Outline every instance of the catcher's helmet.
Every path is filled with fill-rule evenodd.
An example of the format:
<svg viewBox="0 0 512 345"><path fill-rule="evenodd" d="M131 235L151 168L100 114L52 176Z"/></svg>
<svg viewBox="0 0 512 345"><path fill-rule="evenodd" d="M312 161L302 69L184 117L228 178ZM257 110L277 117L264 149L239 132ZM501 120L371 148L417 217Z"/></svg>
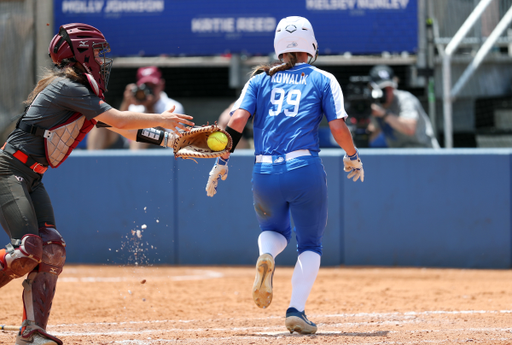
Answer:
<svg viewBox="0 0 512 345"><path fill-rule="evenodd" d="M312 59L316 59L318 52L318 46L311 23L306 18L298 16L290 16L282 19L277 25L275 33L274 43L275 53L279 59L283 53L292 52L306 52Z"/></svg>
<svg viewBox="0 0 512 345"><path fill-rule="evenodd" d="M89 75L95 80L99 87L103 92L107 92L107 86L113 61L113 59L105 57L106 53L110 52L110 47L103 34L99 30L92 26L80 23L73 23L64 25L59 28L59 33L54 36L49 46L49 54L54 64L60 66L77 62L81 64Z"/></svg>

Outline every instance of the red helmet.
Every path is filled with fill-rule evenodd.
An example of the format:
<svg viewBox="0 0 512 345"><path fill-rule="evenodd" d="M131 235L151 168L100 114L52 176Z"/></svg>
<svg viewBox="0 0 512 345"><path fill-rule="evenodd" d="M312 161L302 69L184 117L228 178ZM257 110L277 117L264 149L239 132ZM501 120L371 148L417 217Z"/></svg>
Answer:
<svg viewBox="0 0 512 345"><path fill-rule="evenodd" d="M103 92L107 92L107 86L113 61L113 59L104 57L106 53L110 52L110 47L103 34L99 30L92 26L80 23L74 23L61 26L58 34L54 36L49 46L49 54L54 64L58 66L77 62L81 64ZM94 84L92 88L97 88ZM88 80L92 79L88 76Z"/></svg>

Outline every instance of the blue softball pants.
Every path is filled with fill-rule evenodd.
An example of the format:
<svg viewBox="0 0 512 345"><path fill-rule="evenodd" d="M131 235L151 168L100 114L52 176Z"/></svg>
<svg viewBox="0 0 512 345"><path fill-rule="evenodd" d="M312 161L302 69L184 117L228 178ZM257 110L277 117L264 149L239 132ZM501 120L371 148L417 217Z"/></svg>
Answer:
<svg viewBox="0 0 512 345"><path fill-rule="evenodd" d="M256 163L253 170L252 180L253 200L254 207L261 231L274 231L283 235L289 243L291 236L291 217L294 223L297 243L298 255L305 251L312 251L322 255L322 238L327 222L327 187L326 174L320 157L300 157L287 162L277 163Z"/></svg>

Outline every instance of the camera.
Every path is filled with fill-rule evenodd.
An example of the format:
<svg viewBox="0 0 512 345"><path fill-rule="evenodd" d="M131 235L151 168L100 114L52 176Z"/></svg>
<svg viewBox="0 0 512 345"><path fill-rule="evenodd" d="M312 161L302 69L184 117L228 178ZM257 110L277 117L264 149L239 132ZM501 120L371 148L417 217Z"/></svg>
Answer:
<svg viewBox="0 0 512 345"><path fill-rule="evenodd" d="M150 87L146 84L142 84L137 86L133 87L132 92L135 99L140 102L144 102L147 98L147 96L152 95L154 94L152 88Z"/></svg>
<svg viewBox="0 0 512 345"><path fill-rule="evenodd" d="M352 76L349 80L349 84L344 88L345 92L345 109L349 117L347 120L347 124L352 133L354 142L357 147L369 147L369 134L367 130L370 120L372 111L370 105L374 103L378 104L385 103L386 95L385 90L375 88L374 90L370 86L370 80L368 76Z"/></svg>

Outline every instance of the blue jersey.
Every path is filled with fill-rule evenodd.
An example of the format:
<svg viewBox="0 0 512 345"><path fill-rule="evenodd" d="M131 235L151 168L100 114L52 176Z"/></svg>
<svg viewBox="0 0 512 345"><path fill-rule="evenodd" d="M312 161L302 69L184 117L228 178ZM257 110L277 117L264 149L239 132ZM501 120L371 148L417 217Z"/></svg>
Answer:
<svg viewBox="0 0 512 345"><path fill-rule="evenodd" d="M319 146L318 129L324 114L329 122L336 119L342 119L347 117L344 107L344 102L341 88L337 80L332 74L305 63L300 63L290 69L278 72L271 76L261 73L251 78L243 88L241 95L232 108L232 113L239 108L246 110L253 116L254 145L256 155L282 155L296 150L307 149L313 152L320 151Z"/></svg>

